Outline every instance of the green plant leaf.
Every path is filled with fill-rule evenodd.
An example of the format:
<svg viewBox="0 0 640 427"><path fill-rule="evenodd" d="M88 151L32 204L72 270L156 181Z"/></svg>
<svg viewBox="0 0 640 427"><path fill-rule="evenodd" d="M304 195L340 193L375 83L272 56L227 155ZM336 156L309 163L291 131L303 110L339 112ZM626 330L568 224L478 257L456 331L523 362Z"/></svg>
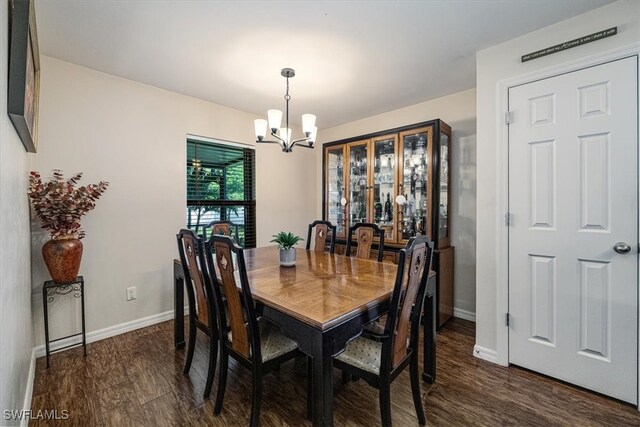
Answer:
<svg viewBox="0 0 640 427"><path fill-rule="evenodd" d="M290 249L298 243L304 239L300 237L295 235L291 232L286 232L282 231L277 234L273 235L274 238L270 242L276 243L281 249Z"/></svg>

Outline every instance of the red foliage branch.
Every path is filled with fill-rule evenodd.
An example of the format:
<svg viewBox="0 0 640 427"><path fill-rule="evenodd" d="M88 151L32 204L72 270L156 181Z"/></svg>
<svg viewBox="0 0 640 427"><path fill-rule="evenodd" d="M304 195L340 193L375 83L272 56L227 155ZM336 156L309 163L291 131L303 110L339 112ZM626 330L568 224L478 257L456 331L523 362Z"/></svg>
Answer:
<svg viewBox="0 0 640 427"><path fill-rule="evenodd" d="M30 171L28 193L36 214L42 223L42 228L49 231L50 236L54 239L64 235L72 235L81 240L85 234L81 227L80 218L95 207L95 202L106 190L109 183L101 180L98 184L91 184L84 186L76 187L83 174L78 173L66 181L61 170L53 169L53 178L46 182L43 182L40 175L37 171Z"/></svg>

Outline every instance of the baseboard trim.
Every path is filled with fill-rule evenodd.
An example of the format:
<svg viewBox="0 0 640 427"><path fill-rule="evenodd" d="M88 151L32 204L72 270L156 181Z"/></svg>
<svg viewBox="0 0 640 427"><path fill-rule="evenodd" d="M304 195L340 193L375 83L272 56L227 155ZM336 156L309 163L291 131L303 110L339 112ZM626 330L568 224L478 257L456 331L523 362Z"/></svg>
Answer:
<svg viewBox="0 0 640 427"><path fill-rule="evenodd" d="M478 358L493 363L498 364L498 359L496 351L478 345L474 345L473 355Z"/></svg>
<svg viewBox="0 0 640 427"><path fill-rule="evenodd" d="M87 333L86 336L87 343L90 343L149 326L169 320L174 319L174 310L164 312L116 325ZM51 347L51 351L67 346L82 343L81 335L58 341ZM38 358L46 355L46 350L45 345L34 347L35 357ZM188 313L188 306L183 310L186 316Z"/></svg>
<svg viewBox="0 0 640 427"><path fill-rule="evenodd" d="M476 313L454 307L453 312L453 317L458 318L469 321L476 323Z"/></svg>
<svg viewBox="0 0 640 427"><path fill-rule="evenodd" d="M27 413L31 408L32 397L35 377L36 355L36 349L32 348L31 358L30 363L29 371L23 404L23 414ZM21 420L20 426L24 427L28 426L29 421L27 417L22 417Z"/></svg>

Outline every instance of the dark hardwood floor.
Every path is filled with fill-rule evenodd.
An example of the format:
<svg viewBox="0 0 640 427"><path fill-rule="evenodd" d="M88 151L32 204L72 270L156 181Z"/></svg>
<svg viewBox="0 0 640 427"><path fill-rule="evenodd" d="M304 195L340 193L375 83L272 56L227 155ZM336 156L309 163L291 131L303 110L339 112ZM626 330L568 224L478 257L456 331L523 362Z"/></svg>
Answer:
<svg viewBox="0 0 640 427"><path fill-rule="evenodd" d="M87 345L89 355L84 359L80 348L53 355L50 368L46 370L44 358L37 359L32 410L68 410L69 419L56 425L100 426L226 426L247 425L250 411L251 376L249 371L231 362L223 411L218 417L213 415L216 378L212 399L202 400L208 353L205 335L199 335L192 369L188 377L182 373L185 351L174 351L171 321ZM437 337L437 383L432 386L422 383L423 400L429 426L640 426L640 413L633 407L521 369L500 367L473 357L474 323L454 319ZM284 364L280 370L265 377L261 421L262 426L310 426L305 417L306 400L306 367L301 359ZM372 426L380 424L377 391L360 381L342 385L338 371L335 375L335 424L341 426ZM392 414L395 426L417 425L410 389L408 369L392 385ZM34 420L30 424L34 426L57 424L51 421Z"/></svg>

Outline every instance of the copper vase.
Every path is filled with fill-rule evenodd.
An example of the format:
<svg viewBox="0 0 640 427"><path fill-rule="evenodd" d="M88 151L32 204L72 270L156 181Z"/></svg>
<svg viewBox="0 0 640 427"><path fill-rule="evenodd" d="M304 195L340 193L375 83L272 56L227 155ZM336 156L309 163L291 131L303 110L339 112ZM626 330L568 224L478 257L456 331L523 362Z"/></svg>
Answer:
<svg viewBox="0 0 640 427"><path fill-rule="evenodd" d="M43 258L51 276L54 281L60 283L69 283L76 279L79 271L83 249L83 245L81 241L70 235L52 239L45 243L42 249Z"/></svg>

